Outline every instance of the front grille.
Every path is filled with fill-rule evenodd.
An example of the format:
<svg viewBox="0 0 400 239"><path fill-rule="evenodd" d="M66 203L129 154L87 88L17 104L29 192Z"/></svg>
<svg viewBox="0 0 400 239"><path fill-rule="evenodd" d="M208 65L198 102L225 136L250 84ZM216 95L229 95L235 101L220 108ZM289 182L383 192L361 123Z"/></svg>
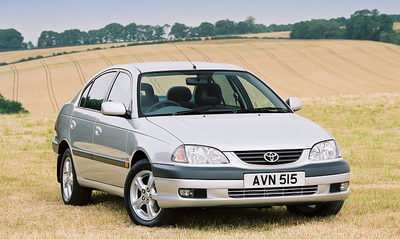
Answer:
<svg viewBox="0 0 400 239"><path fill-rule="evenodd" d="M240 189L228 189L228 196L231 198L243 198L266 197L285 197L296 196L311 195L316 194L318 190L318 185L313 185L315 186L310 186L288 187L265 188Z"/></svg>
<svg viewBox="0 0 400 239"><path fill-rule="evenodd" d="M239 151L234 153L244 162L249 164L264 165L274 165L292 163L297 161L300 157L303 151L302 149L298 149L294 150L278 150L250 151ZM276 153L280 156L279 157L278 161L274 162L267 162L264 157L264 155L269 152L273 152Z"/></svg>

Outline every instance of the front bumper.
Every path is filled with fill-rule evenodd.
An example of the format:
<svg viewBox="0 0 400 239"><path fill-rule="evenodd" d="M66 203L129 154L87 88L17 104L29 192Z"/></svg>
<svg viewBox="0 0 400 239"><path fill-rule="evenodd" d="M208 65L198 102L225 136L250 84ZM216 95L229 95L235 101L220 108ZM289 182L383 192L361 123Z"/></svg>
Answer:
<svg viewBox="0 0 400 239"><path fill-rule="evenodd" d="M162 165L153 164L153 172L155 177L157 189L157 200L160 207L165 208L206 207L258 207L275 205L298 204L310 204L334 201L341 201L347 199L350 193L349 187L343 191L332 191L333 186L350 180L350 171L348 163L343 160L331 163L321 164L312 164L290 169L264 170L247 169L239 168L211 167L206 170L205 168ZM281 195L269 193L270 188L265 188L257 189L257 194L247 198L243 179L245 173L266 173L289 172L304 171L306 174L305 185L301 187L296 187L296 193L284 193L293 188L289 187L272 189L283 193ZM179 189L200 189L206 192L206 196L201 198L194 197L188 198L179 196ZM302 192L307 190L312 187L313 192L304 194ZM244 196L237 197L234 192L239 192Z"/></svg>

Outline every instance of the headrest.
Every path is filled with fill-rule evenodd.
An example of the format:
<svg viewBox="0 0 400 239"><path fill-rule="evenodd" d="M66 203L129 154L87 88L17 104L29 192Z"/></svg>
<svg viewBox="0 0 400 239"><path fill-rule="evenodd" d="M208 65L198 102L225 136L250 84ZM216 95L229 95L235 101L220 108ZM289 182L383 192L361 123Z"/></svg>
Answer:
<svg viewBox="0 0 400 239"><path fill-rule="evenodd" d="M203 85L199 85L196 87L195 94L195 103L199 105L217 105L221 103L222 97L222 93L221 89L219 85L214 83L210 83L212 84Z"/></svg>
<svg viewBox="0 0 400 239"><path fill-rule="evenodd" d="M190 89L184 86L174 86L169 89L167 93L167 99L170 100L177 102L188 102L191 100L192 96Z"/></svg>
<svg viewBox="0 0 400 239"><path fill-rule="evenodd" d="M144 91L146 96L150 97L154 96L154 90L152 86L150 84L146 83L141 83L141 91Z"/></svg>

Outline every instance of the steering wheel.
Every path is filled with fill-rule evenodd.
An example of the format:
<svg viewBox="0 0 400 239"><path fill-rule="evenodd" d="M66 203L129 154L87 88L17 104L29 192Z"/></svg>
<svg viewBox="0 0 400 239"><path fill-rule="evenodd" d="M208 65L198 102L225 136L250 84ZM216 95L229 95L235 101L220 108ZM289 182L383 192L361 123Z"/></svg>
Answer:
<svg viewBox="0 0 400 239"><path fill-rule="evenodd" d="M177 106L181 107L180 106L177 102L169 100L163 100L165 101L161 101L156 103L150 107L147 111L147 112L151 112L164 107L169 106Z"/></svg>

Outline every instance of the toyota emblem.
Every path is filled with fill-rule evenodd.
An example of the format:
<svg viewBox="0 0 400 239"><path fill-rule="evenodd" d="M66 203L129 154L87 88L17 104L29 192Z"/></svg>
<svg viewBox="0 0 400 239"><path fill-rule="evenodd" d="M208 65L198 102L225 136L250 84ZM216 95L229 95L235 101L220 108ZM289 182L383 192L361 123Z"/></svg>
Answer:
<svg viewBox="0 0 400 239"><path fill-rule="evenodd" d="M267 162L272 163L273 163L279 160L279 155L275 152L268 152L264 154L264 158Z"/></svg>

